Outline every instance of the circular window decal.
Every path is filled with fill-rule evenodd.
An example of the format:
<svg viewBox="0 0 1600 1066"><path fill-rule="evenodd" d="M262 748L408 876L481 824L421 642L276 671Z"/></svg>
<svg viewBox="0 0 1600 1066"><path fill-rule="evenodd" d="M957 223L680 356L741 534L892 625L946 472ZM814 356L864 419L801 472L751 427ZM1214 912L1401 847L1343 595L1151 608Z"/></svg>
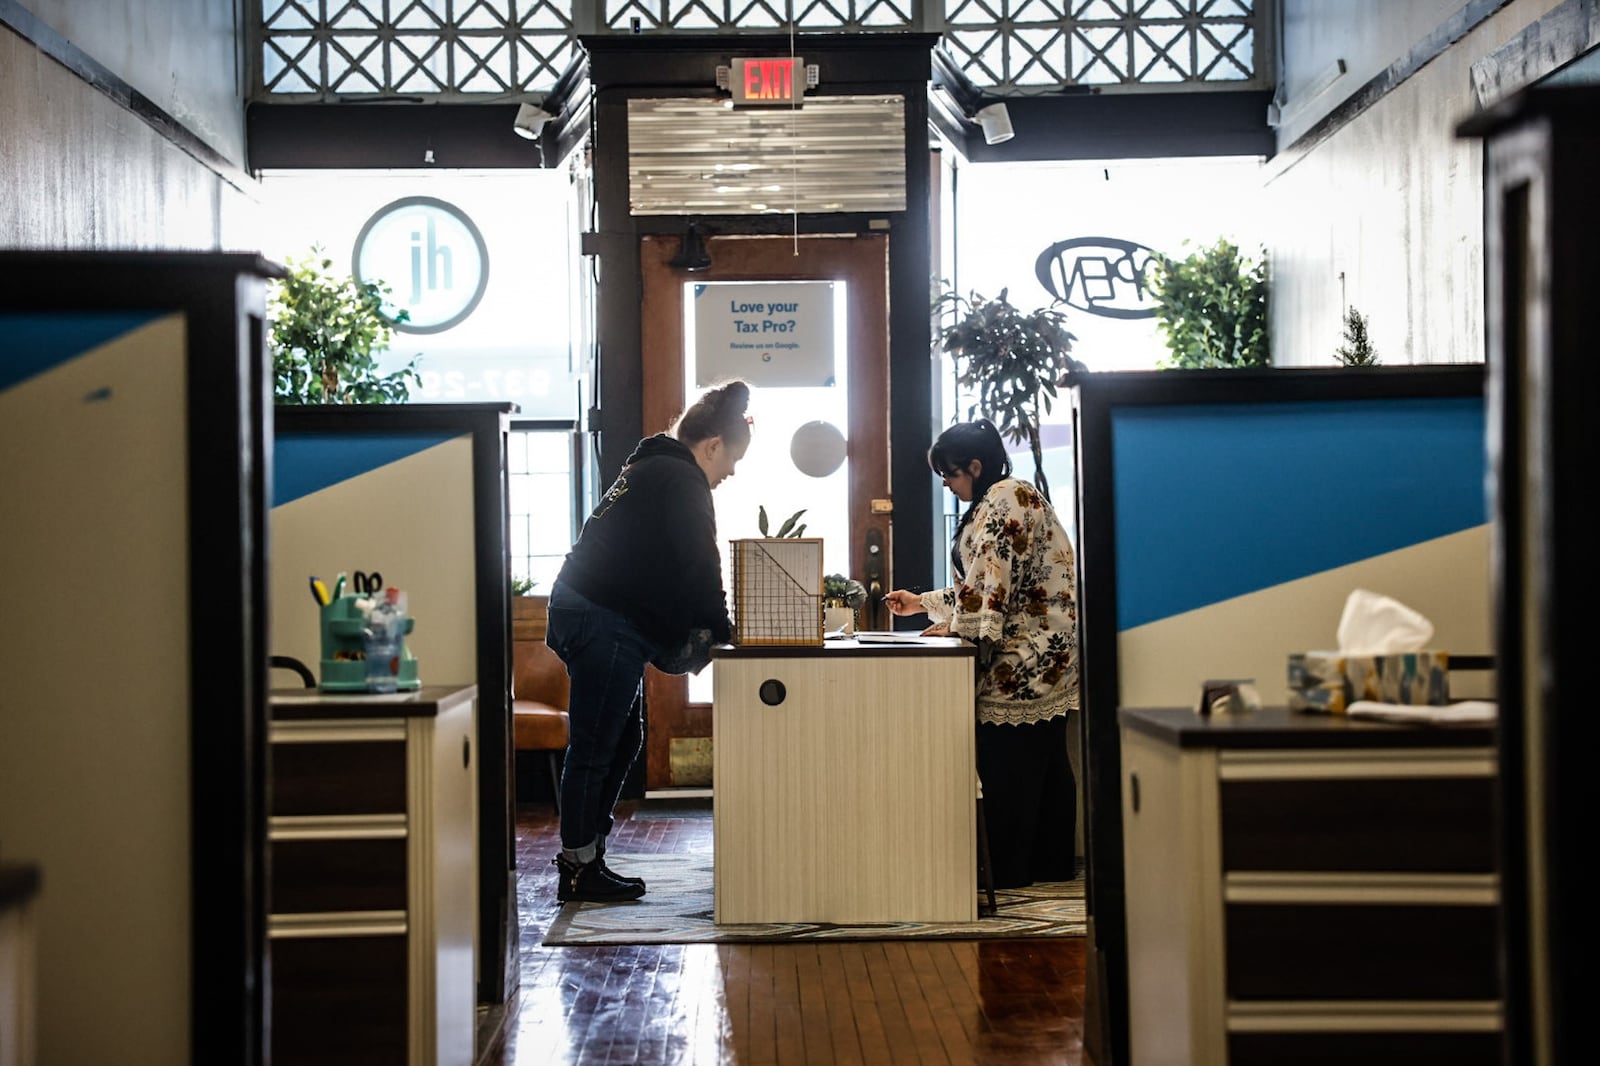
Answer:
<svg viewBox="0 0 1600 1066"><path fill-rule="evenodd" d="M470 218L456 206L438 198L417 196L399 199L380 209L366 222L355 241L352 272L360 283L378 282L390 287L381 312L397 331L422 334L438 333L457 325L472 313L485 292L488 276L488 254L482 235ZM407 321L394 320L401 310L407 312Z"/></svg>

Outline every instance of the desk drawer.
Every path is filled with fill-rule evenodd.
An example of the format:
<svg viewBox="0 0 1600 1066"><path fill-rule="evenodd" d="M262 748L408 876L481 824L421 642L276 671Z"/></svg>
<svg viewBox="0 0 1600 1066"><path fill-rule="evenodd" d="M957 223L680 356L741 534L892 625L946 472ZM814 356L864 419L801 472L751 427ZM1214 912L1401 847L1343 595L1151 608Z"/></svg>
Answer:
<svg viewBox="0 0 1600 1066"><path fill-rule="evenodd" d="M340 815L405 813L407 796L406 745L403 738L395 740L374 740L274 743L271 749L271 814L275 816Z"/></svg>
<svg viewBox="0 0 1600 1066"><path fill-rule="evenodd" d="M1474 748L1228 751L1218 761L1218 795L1222 871L1228 873L1239 871L1295 871L1482 874L1494 871L1493 837L1496 758L1492 751Z"/></svg>
<svg viewBox="0 0 1600 1066"><path fill-rule="evenodd" d="M1500 997L1497 972L1497 911L1493 905L1359 905L1230 903L1226 907L1226 989L1230 1000L1494 1000Z"/></svg>
<svg viewBox="0 0 1600 1066"><path fill-rule="evenodd" d="M404 911L407 907L407 840L401 836L391 839L274 840L271 849L271 906L273 914L384 911Z"/></svg>
<svg viewBox="0 0 1600 1066"><path fill-rule="evenodd" d="M1501 1034L1497 1032L1315 1032L1230 1034L1228 1041L1228 1066L1344 1066L1417 1066L1426 1062L1455 1066L1501 1066Z"/></svg>
<svg viewBox="0 0 1600 1066"><path fill-rule="evenodd" d="M349 1066L353 1063L405 1064L408 1060L408 938L403 934L387 936L321 937L275 939L271 942L272 1048L274 1063L302 1066Z"/></svg>

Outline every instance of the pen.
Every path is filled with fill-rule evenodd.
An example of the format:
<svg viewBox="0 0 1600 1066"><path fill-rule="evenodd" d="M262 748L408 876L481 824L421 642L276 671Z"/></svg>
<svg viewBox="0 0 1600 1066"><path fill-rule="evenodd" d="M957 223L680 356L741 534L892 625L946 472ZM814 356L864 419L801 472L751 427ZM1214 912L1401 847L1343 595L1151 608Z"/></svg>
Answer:
<svg viewBox="0 0 1600 1066"><path fill-rule="evenodd" d="M314 576L309 577L309 585L313 596L319 606L325 606L330 602L328 591L324 583Z"/></svg>
<svg viewBox="0 0 1600 1066"><path fill-rule="evenodd" d="M346 581L346 573L340 572L337 576L333 593L333 598L336 599L340 597Z"/></svg>

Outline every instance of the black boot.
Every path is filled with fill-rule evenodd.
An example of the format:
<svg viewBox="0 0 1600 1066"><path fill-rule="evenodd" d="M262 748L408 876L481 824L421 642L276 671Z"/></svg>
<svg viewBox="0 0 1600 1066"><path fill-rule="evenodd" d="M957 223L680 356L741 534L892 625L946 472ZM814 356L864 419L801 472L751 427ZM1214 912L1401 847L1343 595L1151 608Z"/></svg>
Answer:
<svg viewBox="0 0 1600 1066"><path fill-rule="evenodd" d="M605 869L598 858L588 863L577 863L558 855L553 861L559 872L557 899L562 902L590 902L605 903L629 901L640 898L645 892L643 884L631 884L618 880Z"/></svg>
<svg viewBox="0 0 1600 1066"><path fill-rule="evenodd" d="M642 892L646 887L646 882L641 878L622 875L611 869L605 862L605 850L603 842L597 845L596 861L607 875L620 882L638 886Z"/></svg>

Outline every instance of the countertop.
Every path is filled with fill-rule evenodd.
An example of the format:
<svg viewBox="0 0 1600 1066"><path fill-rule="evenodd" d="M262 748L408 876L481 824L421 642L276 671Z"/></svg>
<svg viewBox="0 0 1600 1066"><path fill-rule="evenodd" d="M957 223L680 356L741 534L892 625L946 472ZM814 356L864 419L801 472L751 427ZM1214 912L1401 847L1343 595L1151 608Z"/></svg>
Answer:
<svg viewBox="0 0 1600 1066"><path fill-rule="evenodd" d="M845 658L898 656L902 657L933 656L976 657L976 646L958 637L924 637L912 631L899 631L891 634L861 633L858 638L827 639L821 645L765 644L734 645L722 644L711 648L712 659L757 658Z"/></svg>
<svg viewBox="0 0 1600 1066"><path fill-rule="evenodd" d="M1121 725L1181 748L1257 749L1266 748L1476 748L1495 744L1495 727L1484 725L1421 725L1291 711L1283 707L1267 707L1240 714L1201 716L1189 708L1122 708L1117 716Z"/></svg>
<svg viewBox="0 0 1600 1066"><path fill-rule="evenodd" d="M476 697L478 689L473 685L424 685L418 691L381 694L354 692L322 692L316 689L299 688L275 689L268 694L271 719L280 721L320 719L434 717L459 703Z"/></svg>

